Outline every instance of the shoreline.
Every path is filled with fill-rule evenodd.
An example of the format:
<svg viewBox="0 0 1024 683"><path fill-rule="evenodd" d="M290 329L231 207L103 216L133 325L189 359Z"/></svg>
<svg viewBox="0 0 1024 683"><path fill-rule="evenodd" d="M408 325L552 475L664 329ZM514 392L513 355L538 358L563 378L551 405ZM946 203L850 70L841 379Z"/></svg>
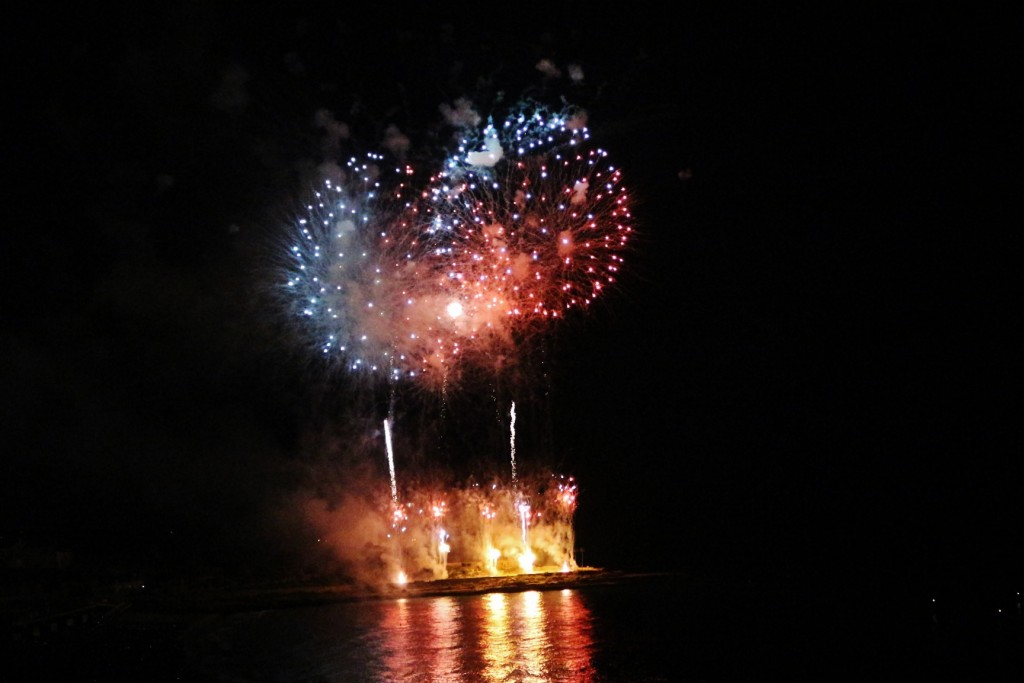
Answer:
<svg viewBox="0 0 1024 683"><path fill-rule="evenodd" d="M254 611L309 606L328 603L457 595L473 595L497 592L517 592L533 590L558 590L619 583L625 580L673 575L668 573L648 572L631 572L589 567L581 567L571 572L554 571L494 576L469 577L416 581L401 585L396 584L374 585L341 582L327 582L311 585L223 588L206 591L188 591L135 596L131 601L131 611L137 613L194 614Z"/></svg>

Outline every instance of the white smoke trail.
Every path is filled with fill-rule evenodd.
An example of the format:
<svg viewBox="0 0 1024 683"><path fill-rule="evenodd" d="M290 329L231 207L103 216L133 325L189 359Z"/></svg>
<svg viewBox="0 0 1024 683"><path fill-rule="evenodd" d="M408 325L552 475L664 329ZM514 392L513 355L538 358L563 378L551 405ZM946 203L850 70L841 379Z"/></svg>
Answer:
<svg viewBox="0 0 1024 683"><path fill-rule="evenodd" d="M511 461L511 470L512 482L513 488L516 484L517 477L515 455L515 424L516 420L515 403L514 400L511 405L510 417L511 417L510 439Z"/></svg>
<svg viewBox="0 0 1024 683"><path fill-rule="evenodd" d="M392 443L390 419L386 418L383 423L385 432L386 448L389 466L392 501L397 505L397 488L394 461Z"/></svg>

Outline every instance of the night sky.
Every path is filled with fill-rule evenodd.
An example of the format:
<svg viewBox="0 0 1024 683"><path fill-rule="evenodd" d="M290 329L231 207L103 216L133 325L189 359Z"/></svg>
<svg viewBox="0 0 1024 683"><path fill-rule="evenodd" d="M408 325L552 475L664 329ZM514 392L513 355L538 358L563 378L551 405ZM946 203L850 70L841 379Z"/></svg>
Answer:
<svg viewBox="0 0 1024 683"><path fill-rule="evenodd" d="M303 348L271 303L280 276L272 268L310 171L327 158L313 115L323 108L351 126L351 138L372 151L391 123L424 147L435 141L441 103L560 96L587 109L592 134L622 168L633 193L637 235L618 286L586 314L551 330L544 359L513 387L475 386L451 400L443 426L434 420L438 399L399 387L400 429L417 433L416 467L459 470L479 461L504 468L508 443L500 421L510 396L520 405L521 463L542 462L576 476L581 490L576 528L583 563L614 568L679 569L723 576L982 583L1024 577L1018 391L1020 360L1015 284L1019 255L1006 238L1019 224L1016 179L1020 83L1004 71L1013 51L1005 17L859 12L731 14L683 8L673 18L643 11L515 14L361 12L320 5L258 12L247 4L178 3L173 9L39 11L8 24L3 259L0 544L72 549L78 557L115 556L121 563L212 571L288 567L301 554L285 508L296 492L383 465L378 419L387 391L327 371ZM582 67L582 84L538 71L540 60Z"/></svg>

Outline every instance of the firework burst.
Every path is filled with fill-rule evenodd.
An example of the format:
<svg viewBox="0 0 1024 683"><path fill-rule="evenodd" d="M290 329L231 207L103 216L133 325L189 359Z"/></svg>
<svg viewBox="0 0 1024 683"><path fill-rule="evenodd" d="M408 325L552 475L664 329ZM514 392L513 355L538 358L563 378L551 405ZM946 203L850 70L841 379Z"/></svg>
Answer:
<svg viewBox="0 0 1024 683"><path fill-rule="evenodd" d="M465 129L455 151L419 191L409 185L415 171L408 165L386 163L380 154L350 160L342 182L327 181L299 218L287 285L295 314L306 322L323 354L340 356L350 370L386 374L392 378L449 379L461 365L486 363L497 357L513 358L523 342L572 310L586 308L616 280L633 229L628 194L620 172L603 149L592 146L582 113L572 110L554 112L529 103L518 106L501 124Z"/></svg>

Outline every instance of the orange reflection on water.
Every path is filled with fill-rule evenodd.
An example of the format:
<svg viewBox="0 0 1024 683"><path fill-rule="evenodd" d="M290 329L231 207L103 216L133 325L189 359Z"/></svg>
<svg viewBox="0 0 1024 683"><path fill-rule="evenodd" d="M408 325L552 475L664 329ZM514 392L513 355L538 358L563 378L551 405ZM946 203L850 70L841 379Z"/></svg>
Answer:
<svg viewBox="0 0 1024 683"><path fill-rule="evenodd" d="M383 645L382 657L385 670L399 678L406 678L415 671L415 659L412 655L410 646L411 634L408 599L403 598L386 605L382 618L382 625L388 636Z"/></svg>
<svg viewBox="0 0 1024 683"><path fill-rule="evenodd" d="M460 626L461 622L460 607L453 597L440 597L434 599L431 606L430 626L432 642L430 649L431 658L429 671L434 673L432 680L442 681L449 680L460 680L458 676L460 669L459 655L462 648Z"/></svg>
<svg viewBox="0 0 1024 683"><path fill-rule="evenodd" d="M480 640L485 664L483 674L486 681L563 681L573 683L586 683L594 679L592 624L592 615L577 591L566 590L559 593L531 591L515 594L494 593L481 598L487 614Z"/></svg>
<svg viewBox="0 0 1024 683"><path fill-rule="evenodd" d="M567 589L560 591L531 591L458 597L444 596L379 602L380 621L372 636L373 648L367 666L376 672L379 680L425 680L455 683L482 681L521 682L560 681L571 683L590 683L596 679L594 664L593 616L579 591Z"/></svg>
<svg viewBox="0 0 1024 683"><path fill-rule="evenodd" d="M592 615L577 590L564 589L558 593L557 618L553 615L550 621L553 627L550 636L559 646L559 660L564 674L561 680L579 683L587 683L595 679L596 673L592 659L594 648Z"/></svg>
<svg viewBox="0 0 1024 683"><path fill-rule="evenodd" d="M460 655L462 648L460 607L453 597L438 597L427 600L411 601L403 598L389 603L382 603L381 633L383 637L381 664L387 680L423 680L426 674L431 681L462 681Z"/></svg>
<svg viewBox="0 0 1024 683"><path fill-rule="evenodd" d="M539 591L528 591L519 594L518 606L521 616L518 622L520 628L519 639L524 681L550 681L547 658L552 654L545 628L545 609Z"/></svg>
<svg viewBox="0 0 1024 683"><path fill-rule="evenodd" d="M507 606L508 596L504 593L492 593L484 596L483 601L486 613L486 619L480 638L481 646L486 664L484 671L485 679L491 681L509 681L512 672L515 648L509 635L508 611Z"/></svg>

